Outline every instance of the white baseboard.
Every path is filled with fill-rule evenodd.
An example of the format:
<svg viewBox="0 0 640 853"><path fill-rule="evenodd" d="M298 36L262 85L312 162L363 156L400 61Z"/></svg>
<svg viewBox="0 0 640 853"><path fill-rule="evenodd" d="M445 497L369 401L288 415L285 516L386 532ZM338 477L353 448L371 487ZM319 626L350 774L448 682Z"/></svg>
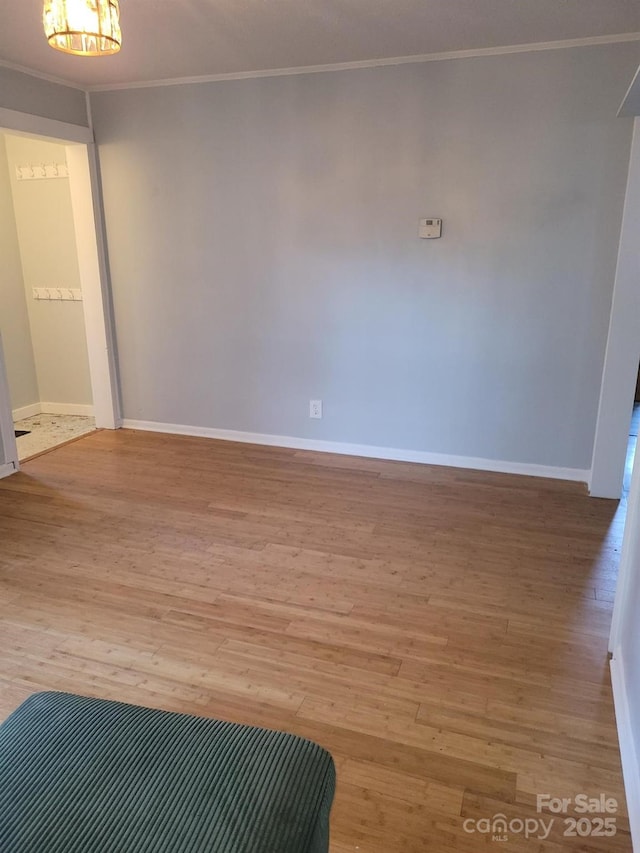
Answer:
<svg viewBox="0 0 640 853"><path fill-rule="evenodd" d="M12 474L16 473L16 467L11 463L0 464L0 479L11 475Z"/></svg>
<svg viewBox="0 0 640 853"><path fill-rule="evenodd" d="M91 417L95 414L93 405L68 403L42 402L38 402L12 411L14 421L20 420L40 414L77 415Z"/></svg>
<svg viewBox="0 0 640 853"><path fill-rule="evenodd" d="M12 415L14 422L36 415L41 414L41 406L39 402L22 407L13 410Z"/></svg>
<svg viewBox="0 0 640 853"><path fill-rule="evenodd" d="M91 417L95 414L93 405L68 403L41 402L41 413L46 414L69 415L77 415Z"/></svg>
<svg viewBox="0 0 640 853"><path fill-rule="evenodd" d="M371 458L487 471L575 481L587 483L589 470L502 461L473 457L459 456L421 451L310 439L288 436L265 434L128 419L123 419L123 428L198 437L203 437L242 443L248 443Z"/></svg>
<svg viewBox="0 0 640 853"><path fill-rule="evenodd" d="M610 665L617 727L632 840L633 851L640 853L640 767L639 758L633 732L631 712L629 705L626 685L624 664L620 647L615 652Z"/></svg>

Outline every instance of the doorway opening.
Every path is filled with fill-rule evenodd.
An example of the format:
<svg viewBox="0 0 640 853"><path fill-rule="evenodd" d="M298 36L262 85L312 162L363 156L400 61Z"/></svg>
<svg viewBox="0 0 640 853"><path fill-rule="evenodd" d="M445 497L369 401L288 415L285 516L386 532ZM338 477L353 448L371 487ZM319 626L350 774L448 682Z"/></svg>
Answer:
<svg viewBox="0 0 640 853"><path fill-rule="evenodd" d="M622 493L623 499L627 498L629 493L635 456L637 451L638 437L640 429L640 365L638 371L630 425L629 434L625 464Z"/></svg>
<svg viewBox="0 0 640 853"><path fill-rule="evenodd" d="M3 260L0 279L0 477L19 469L21 462L99 428L118 428L120 422L111 325L99 207L93 202L97 188L97 171L91 130L0 109L0 247Z"/></svg>
<svg viewBox="0 0 640 853"><path fill-rule="evenodd" d="M640 227L640 119L635 118L629 169L610 318L597 418L589 487L590 493L596 497L621 499L629 437L629 429L640 354L640 291L638 287L638 245L637 234Z"/></svg>
<svg viewBox="0 0 640 853"><path fill-rule="evenodd" d="M0 308L5 362L19 462L23 461L95 429L92 388L88 361L86 328L82 307L82 293L65 145L57 142L3 132L0 136L0 186L2 190L1 222L4 265L0 281Z"/></svg>

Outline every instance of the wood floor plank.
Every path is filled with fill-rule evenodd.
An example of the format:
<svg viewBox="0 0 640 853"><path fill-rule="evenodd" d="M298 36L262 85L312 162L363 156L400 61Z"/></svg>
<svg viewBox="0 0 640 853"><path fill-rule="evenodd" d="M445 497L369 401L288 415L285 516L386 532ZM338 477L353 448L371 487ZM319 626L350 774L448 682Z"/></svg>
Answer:
<svg viewBox="0 0 640 853"><path fill-rule="evenodd" d="M466 823L502 813L513 819L536 818L536 794L612 796L619 800L616 838L566 838L559 820L546 839L527 840L516 832L498 846L512 853L631 851L608 669L607 643L625 506L589 498L580 484L120 430L97 432L27 463L19 474L0 481L0 715L6 716L34 690L57 689L286 730L318 741L334 754L339 778L332 822L332 853L475 853L493 846L490 838L464 828Z"/></svg>

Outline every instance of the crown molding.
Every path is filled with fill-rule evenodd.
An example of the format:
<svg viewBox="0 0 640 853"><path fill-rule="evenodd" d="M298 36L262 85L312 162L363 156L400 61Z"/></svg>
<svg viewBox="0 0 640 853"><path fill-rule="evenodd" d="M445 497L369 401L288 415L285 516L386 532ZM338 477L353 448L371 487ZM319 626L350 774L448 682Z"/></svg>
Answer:
<svg viewBox="0 0 640 853"><path fill-rule="evenodd" d="M327 64L195 76L122 83L83 85L5 60L0 59L0 67L15 71L49 82L87 93L218 82L273 77L300 75L363 69L461 59L593 46L640 41L640 32L627 33L535 43L424 54Z"/></svg>
<svg viewBox="0 0 640 853"><path fill-rule="evenodd" d="M640 32L634 32L576 39L444 52L338 63L241 72L237 72L124 83L90 85L85 88L89 93L183 85L286 76L291 76L412 64L512 54L640 41Z"/></svg>
<svg viewBox="0 0 640 853"><path fill-rule="evenodd" d="M42 72L5 60L0 59L0 67L25 74L32 77L80 91L85 92L86 87L59 77Z"/></svg>

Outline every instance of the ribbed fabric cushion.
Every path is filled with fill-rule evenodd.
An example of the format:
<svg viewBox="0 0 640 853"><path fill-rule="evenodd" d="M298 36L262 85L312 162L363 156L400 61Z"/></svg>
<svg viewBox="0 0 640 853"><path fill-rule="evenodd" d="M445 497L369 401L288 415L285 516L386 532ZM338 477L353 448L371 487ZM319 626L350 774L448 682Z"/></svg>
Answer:
<svg viewBox="0 0 640 853"><path fill-rule="evenodd" d="M0 852L5 853L143 853L327 853L329 815L335 787L335 769L330 755L316 744L290 734L60 693L38 693L30 697L0 727Z"/></svg>

